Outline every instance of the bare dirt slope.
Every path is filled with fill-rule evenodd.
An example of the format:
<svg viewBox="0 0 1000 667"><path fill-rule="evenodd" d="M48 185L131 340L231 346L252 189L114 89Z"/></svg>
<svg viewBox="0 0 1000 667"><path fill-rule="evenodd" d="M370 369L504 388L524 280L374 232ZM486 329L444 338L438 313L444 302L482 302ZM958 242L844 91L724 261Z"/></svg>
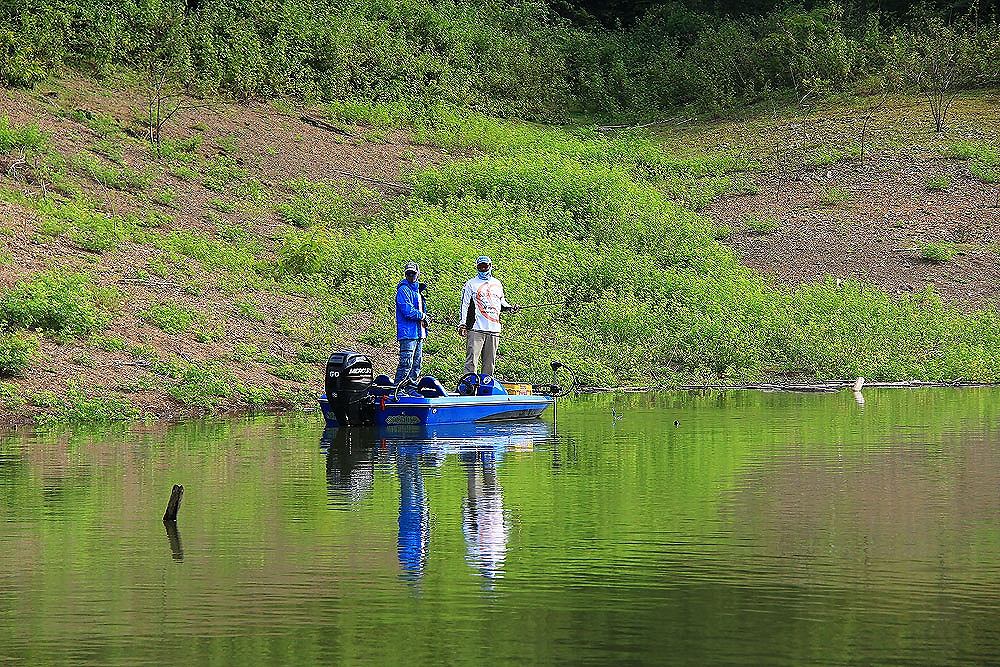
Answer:
<svg viewBox="0 0 1000 667"><path fill-rule="evenodd" d="M929 117L918 99L890 99L870 117L864 161L858 157L865 107L832 104L827 109L749 123L730 123L706 129L694 140L732 147L741 131L751 137L748 149L761 162L762 172L750 177L753 184L745 193L721 197L704 212L732 232L725 240L746 264L791 285L830 277L861 280L893 293L918 291L930 285L946 300L973 305L997 304L1000 293L1000 184L986 182L970 173L969 161L952 157L950 147L959 142L1000 144L1000 96L993 90L960 98L952 114L948 132L939 136L930 131ZM920 256L925 243L957 243L957 254L950 261L930 262Z"/></svg>

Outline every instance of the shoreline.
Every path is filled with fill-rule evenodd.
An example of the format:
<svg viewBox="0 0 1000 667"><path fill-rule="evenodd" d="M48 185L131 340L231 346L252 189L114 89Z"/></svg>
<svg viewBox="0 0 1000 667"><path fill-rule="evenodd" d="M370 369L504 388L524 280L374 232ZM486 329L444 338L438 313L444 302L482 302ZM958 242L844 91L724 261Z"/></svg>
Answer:
<svg viewBox="0 0 1000 667"><path fill-rule="evenodd" d="M80 427L145 424L150 425L172 425L208 419L218 419L225 420L254 417L306 416L320 413L318 406L296 405L260 410L250 410L235 408L207 411L182 410L158 413L149 413L137 419L114 421L62 421L55 419L47 422L44 418L45 413L35 416L27 413L0 415L0 434L13 432L23 428L46 429L70 429ZM808 384L800 383L688 384L672 386L666 385L660 386L580 387L573 392L580 395L619 393L715 392L736 391L752 391L764 393L835 393L851 389L856 382L847 380ZM950 388L959 389L1000 387L1000 382L974 382L886 381L882 382L865 382L862 389L899 389Z"/></svg>

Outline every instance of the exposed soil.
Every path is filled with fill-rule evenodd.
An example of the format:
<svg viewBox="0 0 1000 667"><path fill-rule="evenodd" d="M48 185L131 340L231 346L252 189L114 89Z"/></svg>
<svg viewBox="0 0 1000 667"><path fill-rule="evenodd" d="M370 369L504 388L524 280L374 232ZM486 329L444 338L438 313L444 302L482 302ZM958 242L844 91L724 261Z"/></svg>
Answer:
<svg viewBox="0 0 1000 667"><path fill-rule="evenodd" d="M947 301L974 306L996 304L1000 288L1000 186L973 178L967 162L947 157L950 142L968 140L1000 145L1000 94L986 89L960 97L948 120L948 133L932 133L926 109L919 98L897 98L828 104L822 108L748 120L711 124L683 137L687 142L725 150L742 149L765 166L763 173L752 175L753 193L721 197L704 212L733 233L725 240L743 262L791 286L828 277L860 280L895 294L923 290L929 285ZM920 247L929 242L959 243L958 254L947 262L929 262L920 257ZM808 156L828 148L855 151L830 165L809 167ZM774 228L763 232L748 228L747 217L772 218ZM856 155L864 135L866 152L863 163Z"/></svg>
<svg viewBox="0 0 1000 667"><path fill-rule="evenodd" d="M727 240L744 263L792 285L828 277L862 280L892 293L912 292L930 285L947 300L975 305L994 303L1000 294L1000 189L971 177L965 162L923 154L879 154L868 158L864 164L845 162L807 171L797 180L788 180L774 173L762 175L757 183L759 193L721 199L708 209L709 215L735 232ZM960 244L959 253L949 262L929 262L919 256L923 243L942 241ZM746 228L747 216L775 216L777 229L762 233ZM927 187L928 178L943 177L950 183L945 190L933 191ZM832 187L843 191L844 201L824 203Z"/></svg>

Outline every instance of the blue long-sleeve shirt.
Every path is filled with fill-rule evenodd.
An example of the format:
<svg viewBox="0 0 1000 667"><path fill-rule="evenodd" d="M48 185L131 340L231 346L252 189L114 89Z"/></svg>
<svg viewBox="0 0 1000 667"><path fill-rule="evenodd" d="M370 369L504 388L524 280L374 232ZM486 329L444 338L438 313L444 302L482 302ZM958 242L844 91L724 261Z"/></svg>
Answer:
<svg viewBox="0 0 1000 667"><path fill-rule="evenodd" d="M419 292L419 284L404 279L398 284L396 298L396 315L397 339L417 339L426 337L425 314L425 303Z"/></svg>

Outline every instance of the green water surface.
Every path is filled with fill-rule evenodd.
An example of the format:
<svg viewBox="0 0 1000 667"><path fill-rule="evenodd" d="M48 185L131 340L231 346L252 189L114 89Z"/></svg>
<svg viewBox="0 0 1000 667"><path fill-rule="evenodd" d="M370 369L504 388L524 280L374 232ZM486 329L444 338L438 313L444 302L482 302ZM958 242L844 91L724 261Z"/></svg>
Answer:
<svg viewBox="0 0 1000 667"><path fill-rule="evenodd" d="M320 417L268 418L81 432L0 434L0 664L694 664L791 665L814 664L997 664L1000 651L1000 390L867 390L863 406L850 394L684 393L580 397L560 403L558 421L474 428L323 433ZM176 531L167 530L160 518L173 483L186 487Z"/></svg>

